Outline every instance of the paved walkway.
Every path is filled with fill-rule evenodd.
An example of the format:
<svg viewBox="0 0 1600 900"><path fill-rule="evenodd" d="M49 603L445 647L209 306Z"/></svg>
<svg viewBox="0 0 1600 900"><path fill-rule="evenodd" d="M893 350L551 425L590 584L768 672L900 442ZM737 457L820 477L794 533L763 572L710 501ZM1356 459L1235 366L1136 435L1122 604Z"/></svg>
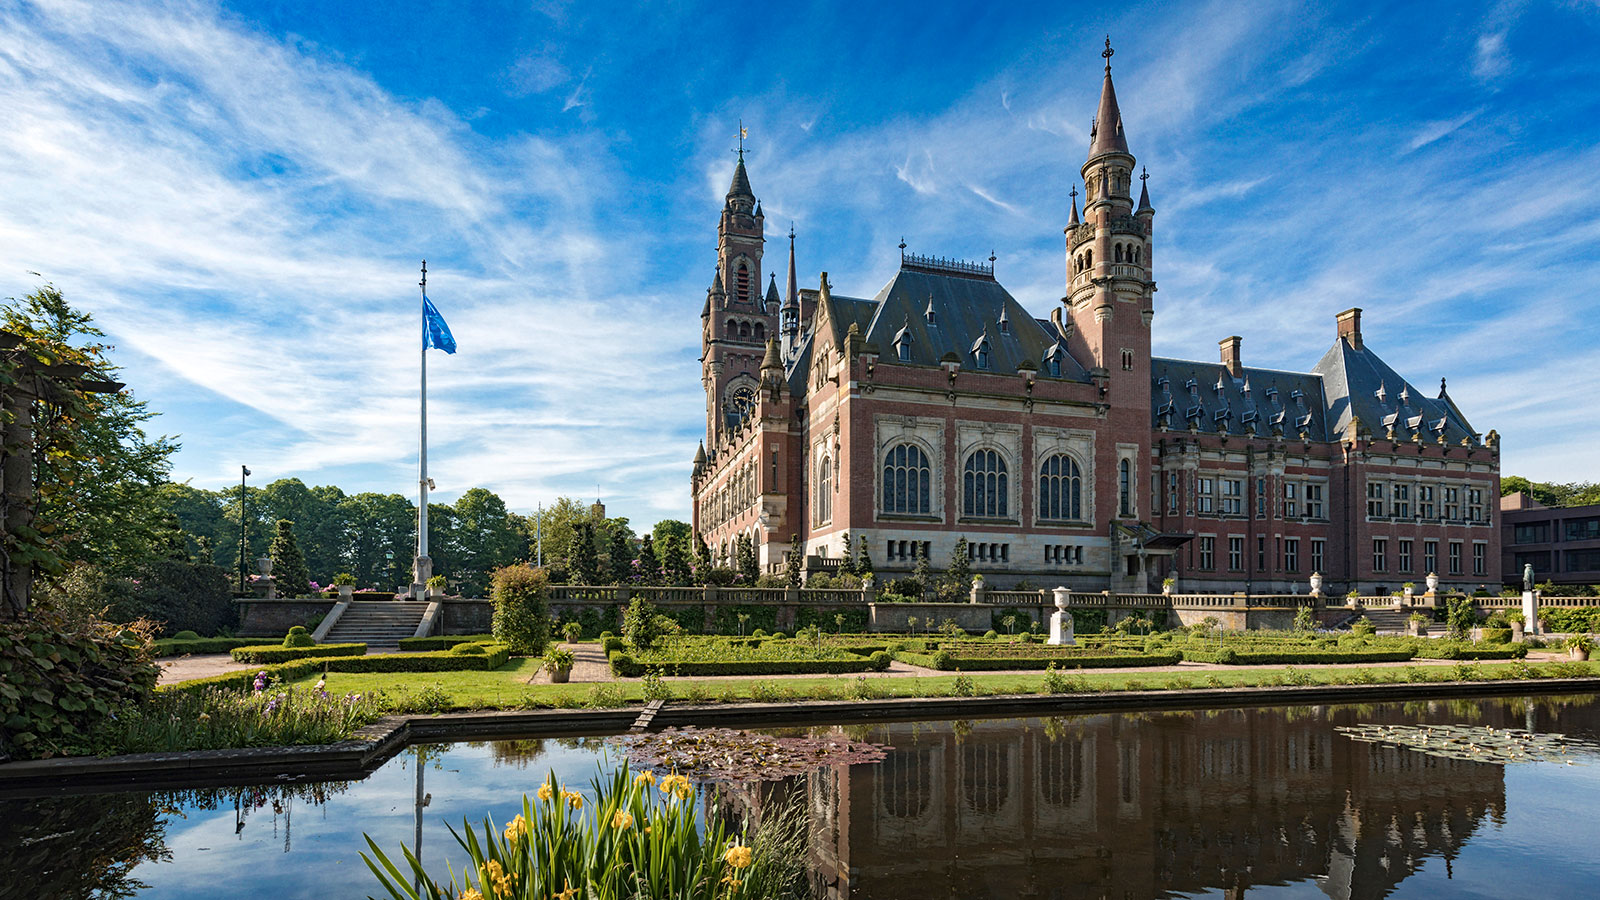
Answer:
<svg viewBox="0 0 1600 900"><path fill-rule="evenodd" d="M229 654L197 654L158 660L162 670L157 684L169 684L251 668L252 666L234 661Z"/></svg>

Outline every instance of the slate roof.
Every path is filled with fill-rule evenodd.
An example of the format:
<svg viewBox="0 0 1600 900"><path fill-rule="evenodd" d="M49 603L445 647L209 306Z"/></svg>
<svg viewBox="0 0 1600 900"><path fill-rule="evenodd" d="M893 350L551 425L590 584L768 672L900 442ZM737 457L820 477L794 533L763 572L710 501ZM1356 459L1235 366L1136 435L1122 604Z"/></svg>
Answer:
<svg viewBox="0 0 1600 900"><path fill-rule="evenodd" d="M868 312L868 320L861 323L866 341L876 344L884 361L899 362L896 338L904 335L910 338L909 364L935 366L946 353L955 352L966 371L976 371L974 351L981 342L988 342L991 364L989 372L1014 375L1024 360L1045 372L1041 359L1058 342L1053 326L1034 318L993 277L932 271L904 265L871 301L852 301L850 308L840 307L840 334L848 330L848 322ZM1088 382L1087 372L1062 348L1062 378ZM1003 317L1009 325L1006 331L999 327ZM929 323L927 313L931 309L934 321Z"/></svg>
<svg viewBox="0 0 1600 900"><path fill-rule="evenodd" d="M1384 438L1392 424L1396 439L1409 441L1419 430L1425 443L1437 442L1441 430L1447 443L1458 445L1463 438L1476 439L1476 432L1447 396L1429 397L1405 380L1368 348L1357 349L1344 339L1338 339L1312 370L1323 378L1328 401L1329 419L1335 437L1343 436L1353 416L1376 438Z"/></svg>
<svg viewBox="0 0 1600 900"><path fill-rule="evenodd" d="M1330 440L1322 379L1318 374L1243 367L1239 378L1234 378L1222 364L1162 358L1152 358L1152 423L1155 428L1165 424L1172 431L1187 431L1193 421L1201 433L1248 434L1253 423L1259 435L1271 436L1278 427L1286 437L1296 438L1303 429L1314 442Z"/></svg>

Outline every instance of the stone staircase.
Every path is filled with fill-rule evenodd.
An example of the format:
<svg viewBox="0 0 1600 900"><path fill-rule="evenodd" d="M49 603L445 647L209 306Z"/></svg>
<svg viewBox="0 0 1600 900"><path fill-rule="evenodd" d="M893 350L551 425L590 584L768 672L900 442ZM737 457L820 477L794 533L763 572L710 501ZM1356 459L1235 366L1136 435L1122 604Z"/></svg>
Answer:
<svg viewBox="0 0 1600 900"><path fill-rule="evenodd" d="M1365 611L1366 618L1375 625L1378 634L1404 634L1407 630L1409 618L1413 611L1408 608L1380 607L1367 607Z"/></svg>
<svg viewBox="0 0 1600 900"><path fill-rule="evenodd" d="M399 639L413 636L427 609L429 603L418 601L353 601L323 639L322 643L365 643L372 647L397 647Z"/></svg>

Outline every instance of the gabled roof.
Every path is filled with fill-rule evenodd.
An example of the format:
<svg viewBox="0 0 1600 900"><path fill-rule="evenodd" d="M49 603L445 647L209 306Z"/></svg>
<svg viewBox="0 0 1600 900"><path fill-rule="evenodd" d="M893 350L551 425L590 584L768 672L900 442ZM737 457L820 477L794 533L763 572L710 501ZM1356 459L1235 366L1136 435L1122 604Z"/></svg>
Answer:
<svg viewBox="0 0 1600 900"><path fill-rule="evenodd" d="M1458 445L1463 438L1477 438L1470 424L1448 398L1429 398L1398 374L1365 345L1359 350L1340 337L1312 370L1323 378L1327 399L1331 436L1336 439L1344 436L1354 416L1377 438L1383 438L1392 424L1396 439L1409 441L1420 429L1424 443L1436 443L1442 430L1446 442Z"/></svg>
<svg viewBox="0 0 1600 900"><path fill-rule="evenodd" d="M851 320L861 322L865 340L887 350L902 333L910 337L909 363L933 366L948 352L954 352L970 365L972 348L987 334L993 373L1015 373L1024 360L1038 367L1045 352L1057 339L1053 329L1033 317L991 276L949 273L905 267L870 301L850 301L848 312L837 295L833 299L840 316L836 324L842 336ZM1063 355L1062 378L1077 381L1089 381L1086 371L1070 355ZM997 326L1003 312L1011 327L1003 333ZM934 322L929 324L926 312L932 309ZM865 322L856 317L869 313Z"/></svg>
<svg viewBox="0 0 1600 900"><path fill-rule="evenodd" d="M1258 435L1270 436L1277 428L1291 440L1304 430L1311 441L1326 441L1333 438L1328 430L1322 378L1315 374L1255 368L1241 368L1240 378L1234 378L1220 362L1207 363L1163 358L1152 358L1152 426L1165 425L1173 431L1187 431L1193 421L1200 432L1246 435L1253 424Z"/></svg>

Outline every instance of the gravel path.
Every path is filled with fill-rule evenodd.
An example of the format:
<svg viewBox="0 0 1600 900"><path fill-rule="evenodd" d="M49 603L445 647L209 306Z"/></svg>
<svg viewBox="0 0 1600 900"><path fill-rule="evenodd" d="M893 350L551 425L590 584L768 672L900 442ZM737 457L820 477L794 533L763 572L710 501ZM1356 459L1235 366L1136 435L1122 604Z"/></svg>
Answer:
<svg viewBox="0 0 1600 900"><path fill-rule="evenodd" d="M157 684L169 684L251 668L251 666L234 661L229 654L196 654L158 660L162 670Z"/></svg>

